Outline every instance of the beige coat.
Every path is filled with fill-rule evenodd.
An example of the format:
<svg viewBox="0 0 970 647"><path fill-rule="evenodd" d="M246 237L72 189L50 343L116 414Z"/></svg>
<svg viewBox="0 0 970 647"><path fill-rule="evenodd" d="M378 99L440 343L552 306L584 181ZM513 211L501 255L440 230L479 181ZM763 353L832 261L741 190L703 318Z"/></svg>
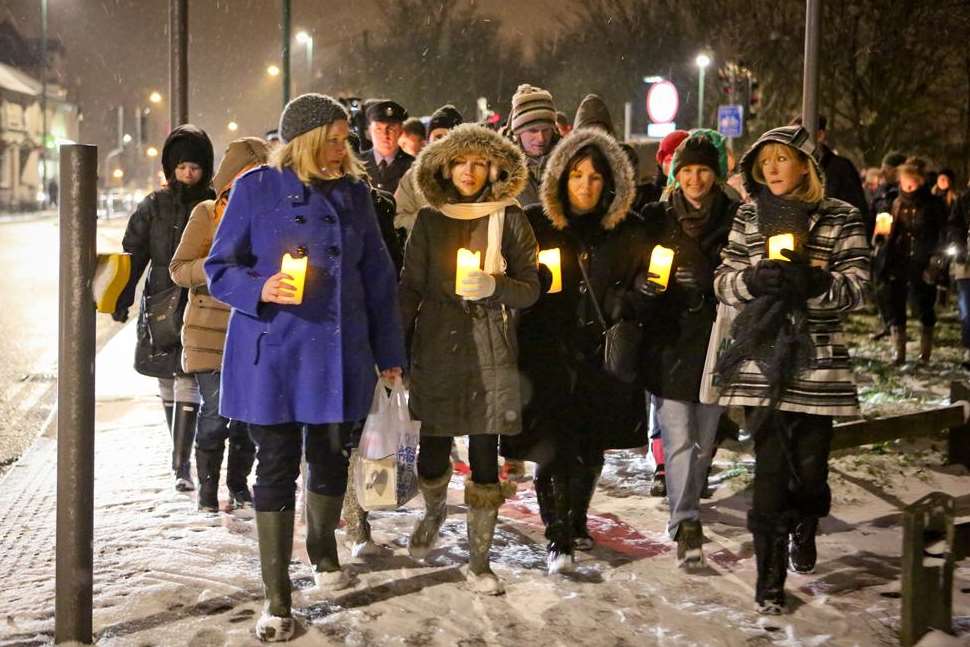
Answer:
<svg viewBox="0 0 970 647"><path fill-rule="evenodd" d="M207 200L200 203L193 209L169 268L173 281L180 286L189 288L189 299L185 312L182 333L182 368L187 373L220 371L230 308L209 295L203 265L209 252L217 225L214 212L215 201Z"/></svg>

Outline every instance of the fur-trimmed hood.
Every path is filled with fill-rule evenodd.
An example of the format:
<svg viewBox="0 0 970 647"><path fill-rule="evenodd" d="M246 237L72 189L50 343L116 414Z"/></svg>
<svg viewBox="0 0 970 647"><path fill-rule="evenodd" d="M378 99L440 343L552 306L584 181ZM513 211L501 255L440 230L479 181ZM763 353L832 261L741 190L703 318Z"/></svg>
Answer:
<svg viewBox="0 0 970 647"><path fill-rule="evenodd" d="M627 216L635 198L636 190L633 169L626 154L614 138L597 129L584 128L573 131L561 140L549 157L542 179L540 196L544 212L555 229L562 230L569 226L566 208L561 199L559 190L561 179L569 163L579 150L589 145L597 147L608 161L613 174L614 194L600 222L604 230L611 230L621 223Z"/></svg>
<svg viewBox="0 0 970 647"><path fill-rule="evenodd" d="M416 168L416 186L431 206L437 208L454 200L450 190L451 182L443 172L453 160L461 155L472 154L480 155L488 159L493 169L497 169L496 179L488 182L489 199L493 201L513 199L521 193L527 182L528 174L523 153L517 146L494 131L475 124L463 124L455 127L443 138L427 146L422 150L414 164Z"/></svg>
<svg viewBox="0 0 970 647"><path fill-rule="evenodd" d="M744 154L739 163L745 190L752 196L757 196L760 190L760 186L753 177L753 169L758 153L763 146L769 143L777 143L784 144L797 150L806 155L815 169L824 187L825 181L824 173L815 155L816 149L815 144L807 130L797 125L774 128L764 133L755 142Z"/></svg>

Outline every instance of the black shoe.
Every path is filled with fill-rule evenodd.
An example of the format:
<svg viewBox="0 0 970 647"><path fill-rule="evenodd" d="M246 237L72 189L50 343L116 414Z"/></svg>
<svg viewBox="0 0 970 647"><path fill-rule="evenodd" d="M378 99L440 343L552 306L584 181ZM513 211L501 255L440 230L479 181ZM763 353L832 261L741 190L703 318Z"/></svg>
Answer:
<svg viewBox="0 0 970 647"><path fill-rule="evenodd" d="M199 486L198 491L198 509L203 512L215 513L219 511L218 494L218 488L223 452L222 448L206 450L196 447L196 463Z"/></svg>
<svg viewBox="0 0 970 647"><path fill-rule="evenodd" d="M253 508L253 498L248 488L242 490L234 491L230 491L229 501L230 505L233 509L249 509Z"/></svg>
<svg viewBox="0 0 970 647"><path fill-rule="evenodd" d="M786 605L786 598L784 588L787 572L790 521L785 515L777 515L748 513L748 525L752 532L753 536L757 569L757 578L755 594L755 600L759 612L768 615L777 615L784 612Z"/></svg>
<svg viewBox="0 0 970 647"><path fill-rule="evenodd" d="M602 465L592 468L583 467L570 476L570 517L572 528L572 544L575 550L587 551L592 550L595 543L587 528L588 509L602 470Z"/></svg>
<svg viewBox="0 0 970 647"><path fill-rule="evenodd" d="M676 533L678 566L686 570L691 570L705 566L705 560L702 548L703 540L703 534L701 524L698 520L684 520L679 525Z"/></svg>
<svg viewBox="0 0 970 647"><path fill-rule="evenodd" d="M665 479L665 472L661 465L654 473L649 492L649 496L656 498L663 498L667 496L667 491Z"/></svg>
<svg viewBox="0 0 970 647"><path fill-rule="evenodd" d="M817 552L815 540L818 523L818 519L814 517L804 517L796 524L791 534L791 539L789 549L789 566L792 571L801 574L809 574L814 572L817 560Z"/></svg>

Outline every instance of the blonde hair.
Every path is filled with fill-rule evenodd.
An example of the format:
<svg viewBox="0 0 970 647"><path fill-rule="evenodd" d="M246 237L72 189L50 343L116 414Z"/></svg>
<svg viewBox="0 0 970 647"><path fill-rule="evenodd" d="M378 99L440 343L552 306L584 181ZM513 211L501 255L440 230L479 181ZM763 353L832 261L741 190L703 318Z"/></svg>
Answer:
<svg viewBox="0 0 970 647"><path fill-rule="evenodd" d="M769 155L781 152L794 157L807 168L808 172L799 186L785 197L789 199L796 200L807 203L818 203L824 198L824 187L815 165L803 152L788 145L776 142L770 142L762 146L757 155L752 170L752 176L756 182L763 185L767 184L761 168L762 161Z"/></svg>
<svg viewBox="0 0 970 647"><path fill-rule="evenodd" d="M272 152L269 165L278 169L291 168L303 184L309 184L314 180L327 180L334 179L335 175L328 175L321 169L318 160L318 154L329 136L330 124L313 129L296 137ZM360 179L366 176L366 170L355 154L348 140L346 144L347 153L342 162L340 170L343 175L348 175L356 179Z"/></svg>

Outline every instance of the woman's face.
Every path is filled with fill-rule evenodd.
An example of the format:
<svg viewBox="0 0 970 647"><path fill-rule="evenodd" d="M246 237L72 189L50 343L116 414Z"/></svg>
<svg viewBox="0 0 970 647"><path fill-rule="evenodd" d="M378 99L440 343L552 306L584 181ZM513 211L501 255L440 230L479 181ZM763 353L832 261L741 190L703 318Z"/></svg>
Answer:
<svg viewBox="0 0 970 647"><path fill-rule="evenodd" d="M341 174L342 165L347 154L347 141L349 133L348 121L339 120L332 123L326 133L326 138L323 142L319 151L317 161L321 169L335 175Z"/></svg>
<svg viewBox="0 0 970 647"><path fill-rule="evenodd" d="M937 178L936 187L941 191L948 191L950 188L950 180L948 176L944 174L940 174Z"/></svg>
<svg viewBox="0 0 970 647"><path fill-rule="evenodd" d="M710 193L715 181L715 175L712 169L705 165L691 164L680 168L676 177L686 198L693 203L698 203L706 196Z"/></svg>
<svg viewBox="0 0 970 647"><path fill-rule="evenodd" d="M898 178L900 191L907 193L912 193L919 189L923 182L923 178L906 172L900 172Z"/></svg>
<svg viewBox="0 0 970 647"><path fill-rule="evenodd" d="M461 195L465 197L471 197L477 195L485 185L489 171L489 162L484 156L470 154L456 157L451 163L451 181Z"/></svg>
<svg viewBox="0 0 970 647"><path fill-rule="evenodd" d="M758 157L758 162L761 166L762 175L771 193L776 196L786 195L797 189L802 183L809 172L807 163L801 161L795 153L786 146L775 146L765 149Z"/></svg>
<svg viewBox="0 0 970 647"><path fill-rule="evenodd" d="M592 211L600 201L605 183L604 177L595 169L590 158L585 158L573 167L569 174L567 185L568 197L571 209L575 213L580 214Z"/></svg>
<svg viewBox="0 0 970 647"><path fill-rule="evenodd" d="M199 183L202 177L203 172L201 166L193 162L180 162L175 169L175 176L177 181L186 186L193 186Z"/></svg>

